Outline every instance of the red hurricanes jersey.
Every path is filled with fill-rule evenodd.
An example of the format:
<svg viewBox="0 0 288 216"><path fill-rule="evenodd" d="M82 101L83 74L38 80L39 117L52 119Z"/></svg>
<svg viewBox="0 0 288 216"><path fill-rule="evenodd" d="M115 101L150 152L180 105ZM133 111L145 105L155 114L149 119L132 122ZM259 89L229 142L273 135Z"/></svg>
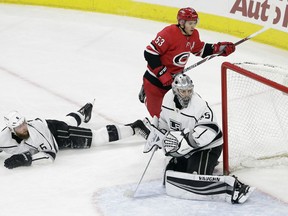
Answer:
<svg viewBox="0 0 288 216"><path fill-rule="evenodd" d="M162 64L166 66L169 72L174 74L183 71L186 64L191 53L198 56L201 56L205 43L200 40L198 30L194 29L194 30L191 36L187 36L183 34L177 25L173 24L164 28L163 30L159 32L154 40L146 47L146 51L154 55L159 55L161 60Z"/></svg>

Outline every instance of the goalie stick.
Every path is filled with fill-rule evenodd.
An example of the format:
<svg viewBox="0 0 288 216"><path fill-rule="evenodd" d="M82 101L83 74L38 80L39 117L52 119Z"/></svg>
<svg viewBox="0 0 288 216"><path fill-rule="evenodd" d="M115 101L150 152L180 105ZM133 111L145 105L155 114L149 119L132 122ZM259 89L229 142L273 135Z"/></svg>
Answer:
<svg viewBox="0 0 288 216"><path fill-rule="evenodd" d="M188 67L183 70L183 73L185 73L190 70L209 60L217 56L218 56L224 52L222 50L221 52L208 56L196 63ZM256 32L240 40L233 45L237 46L250 39L260 34L269 29L268 27L263 27L263 28Z"/></svg>
<svg viewBox="0 0 288 216"><path fill-rule="evenodd" d="M156 150L158 150L158 146L154 146L153 149L152 153L148 162L140 179L137 185L132 197L136 198L135 197L137 196L135 196L139 187L139 185L140 185L145 174L148 168L148 166L149 166L152 159Z"/></svg>

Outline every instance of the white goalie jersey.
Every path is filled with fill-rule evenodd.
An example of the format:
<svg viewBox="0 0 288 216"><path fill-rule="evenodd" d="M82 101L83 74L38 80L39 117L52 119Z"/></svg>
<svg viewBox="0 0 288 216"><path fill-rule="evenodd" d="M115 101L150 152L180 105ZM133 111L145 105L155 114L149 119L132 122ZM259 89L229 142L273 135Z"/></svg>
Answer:
<svg viewBox="0 0 288 216"><path fill-rule="evenodd" d="M164 97L162 104L162 109L159 120L159 129L164 129L173 133L173 131L182 131L182 134L185 134L188 142L184 145L180 145L180 149L176 151L182 155L186 155L193 150L202 149L207 149L218 146L222 145L223 143L222 133L215 116L211 108L206 101L203 100L197 93L193 93L192 97L187 108L179 109L175 105L173 93L171 89Z"/></svg>
<svg viewBox="0 0 288 216"><path fill-rule="evenodd" d="M27 125L29 133L29 138L26 140L21 139L14 135L7 127L2 130L0 134L0 150L1 150L9 154L18 154L29 151L32 155L32 164L39 163L46 163L53 162L56 156L58 149L57 143L55 141L49 129L45 120L39 119L27 121Z"/></svg>

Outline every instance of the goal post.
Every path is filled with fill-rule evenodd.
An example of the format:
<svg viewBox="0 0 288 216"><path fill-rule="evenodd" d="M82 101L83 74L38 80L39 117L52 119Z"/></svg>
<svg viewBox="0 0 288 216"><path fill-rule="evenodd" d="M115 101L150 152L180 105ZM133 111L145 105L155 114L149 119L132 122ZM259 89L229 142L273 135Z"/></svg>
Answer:
<svg viewBox="0 0 288 216"><path fill-rule="evenodd" d="M232 171L248 166L252 167L261 164L261 160L287 156L288 152L288 70L273 65L252 63L234 63L224 62L221 67L222 103L222 122L223 138L224 142L223 147L223 170L225 175Z"/></svg>

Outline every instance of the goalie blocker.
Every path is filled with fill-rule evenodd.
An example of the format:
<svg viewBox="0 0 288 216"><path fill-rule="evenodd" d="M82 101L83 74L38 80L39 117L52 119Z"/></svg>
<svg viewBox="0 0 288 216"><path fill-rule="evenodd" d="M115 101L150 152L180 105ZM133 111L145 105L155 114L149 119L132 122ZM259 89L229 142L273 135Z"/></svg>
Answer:
<svg viewBox="0 0 288 216"><path fill-rule="evenodd" d="M165 177L166 187L166 191L167 195L175 197L184 199L199 200L223 200L227 202L231 202L233 204L241 204L245 202L255 189L254 187L251 187L242 183L234 176L219 176L205 175L201 175L179 172L168 170Z"/></svg>

